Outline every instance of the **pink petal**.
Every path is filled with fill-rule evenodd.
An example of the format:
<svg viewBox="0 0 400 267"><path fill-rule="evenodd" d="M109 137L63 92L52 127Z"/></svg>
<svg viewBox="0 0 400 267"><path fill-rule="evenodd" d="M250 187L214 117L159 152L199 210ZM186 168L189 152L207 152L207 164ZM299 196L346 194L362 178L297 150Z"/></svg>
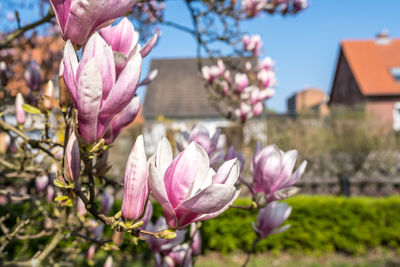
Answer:
<svg viewBox="0 0 400 267"><path fill-rule="evenodd" d="M69 178L72 181L77 181L80 175L80 153L78 143L76 138L75 133L72 132L72 133L69 137L65 152L65 160L66 166L64 169L64 176Z"/></svg>
<svg viewBox="0 0 400 267"><path fill-rule="evenodd" d="M153 36L145 45L140 51L142 58L146 57L151 51L156 43L158 38L158 34L156 32Z"/></svg>
<svg viewBox="0 0 400 267"><path fill-rule="evenodd" d="M95 58L99 66L102 79L102 102L106 99L114 85L116 80L116 74L113 53L111 49L104 40L97 32L90 37L88 41L85 45L83 50L83 54L80 65L82 65L91 58ZM79 78L77 73L77 81Z"/></svg>
<svg viewBox="0 0 400 267"><path fill-rule="evenodd" d="M92 33L93 32L97 31L109 25L115 20L120 17L123 16L128 13L131 12L136 2L137 1L131 0L107 0L108 3L106 7L102 12L92 29Z"/></svg>
<svg viewBox="0 0 400 267"><path fill-rule="evenodd" d="M64 32L64 36L68 39L70 39L72 43L77 44L83 44L90 36L94 31L92 31L93 26L95 25L97 21L103 14L107 7L109 0L76 0L71 3L70 12L66 24Z"/></svg>
<svg viewBox="0 0 400 267"><path fill-rule="evenodd" d="M77 97L78 120L79 124L79 131L83 138L88 142L93 142L97 141L97 129L98 117L101 100L101 96L102 82L100 72L96 61L94 58L88 61L81 73L78 82L78 87L79 89Z"/></svg>
<svg viewBox="0 0 400 267"><path fill-rule="evenodd" d="M65 28L68 17L70 11L71 3L72 0L50 0L50 3L56 16L57 20L58 21L62 32L64 33Z"/></svg>
<svg viewBox="0 0 400 267"><path fill-rule="evenodd" d="M237 190L234 197L228 205L227 205L223 208L216 212L202 215L198 218L197 217L196 221L203 221L207 220L212 219L218 216L227 210L239 196L241 191L242 190Z"/></svg>
<svg viewBox="0 0 400 267"><path fill-rule="evenodd" d="M218 170L213 180L213 184L222 184L231 185L233 186L236 182L239 176L240 172L240 166L238 161L236 158L225 162L224 163Z"/></svg>
<svg viewBox="0 0 400 267"><path fill-rule="evenodd" d="M177 220L172 206L168 198L163 179L163 174L159 172L161 171L154 166L154 162L150 162L149 167L150 187L154 197L159 203L163 209L166 220L169 226L173 228L177 226Z"/></svg>
<svg viewBox="0 0 400 267"><path fill-rule="evenodd" d="M75 78L78 67L78 60L74 49L72 45L71 41L67 40L64 50L64 57L62 63L64 67L63 68L63 78L70 92L74 102L74 103L76 107L77 99L77 89L76 80Z"/></svg>
<svg viewBox="0 0 400 267"><path fill-rule="evenodd" d="M135 31L132 23L125 17L115 26L110 26L99 31L100 34L107 43L111 45L113 51L124 53L127 57L131 50L137 45L139 36L138 32Z"/></svg>
<svg viewBox="0 0 400 267"><path fill-rule="evenodd" d="M182 207L187 209L193 212L196 212L202 214L207 214L216 212L225 207L230 203L235 196L236 190L234 186L231 186L219 184L214 184L207 188L202 191L193 197L189 199L182 202L178 208Z"/></svg>
<svg viewBox="0 0 400 267"><path fill-rule="evenodd" d="M113 140L116 138L122 129L134 121L140 109L140 99L139 97L135 97L127 107L127 108L123 111L113 120L112 125L112 132Z"/></svg>
<svg viewBox="0 0 400 267"><path fill-rule="evenodd" d="M194 143L192 143L174 159L166 171L164 175L164 182L166 191L170 202L173 208L177 207L181 202L185 200L196 178L199 169L199 165L201 158L201 154Z"/></svg>
<svg viewBox="0 0 400 267"><path fill-rule="evenodd" d="M141 73L142 59L139 53L136 53L128 62L126 66L118 78L118 79L107 98L103 103L100 110L100 122L103 132L108 126L113 117L124 109L131 101L135 95Z"/></svg>
<svg viewBox="0 0 400 267"><path fill-rule="evenodd" d="M144 145L143 137L141 134L137 139L128 159L125 171L124 184L124 190L122 208L122 214L126 219L135 220L141 217L144 211L145 206L149 195L148 183L147 178L147 162L145 150Z"/></svg>
<svg viewBox="0 0 400 267"><path fill-rule="evenodd" d="M155 166L159 169L161 174L164 175L164 174L171 163L173 159L172 150L171 146L167 138L163 136L158 144L157 149L155 162Z"/></svg>

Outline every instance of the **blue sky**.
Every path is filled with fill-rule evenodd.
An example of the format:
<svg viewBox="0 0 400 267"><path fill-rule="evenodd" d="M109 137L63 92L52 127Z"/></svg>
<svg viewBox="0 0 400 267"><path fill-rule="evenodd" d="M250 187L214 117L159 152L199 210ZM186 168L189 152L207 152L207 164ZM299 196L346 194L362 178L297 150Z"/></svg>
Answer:
<svg viewBox="0 0 400 267"><path fill-rule="evenodd" d="M277 62L276 67L279 86L276 89L276 95L267 102L268 107L279 112L286 112L286 99L295 92L307 86L317 87L329 93L338 54L340 41L346 39L372 38L383 29L388 29L391 37L400 37L400 0L313 0L310 7L302 13L295 16L266 15L243 23L241 29L251 34L261 34L264 44L264 56L270 56ZM189 34L166 27L161 27L163 34L158 44L150 54L144 65L144 73L148 72L150 58L195 57L195 42ZM181 0L173 0L167 2L165 18L190 26L190 18ZM34 20L37 15L37 11L25 12L21 14L23 24ZM2 17L0 25L3 30L6 23L4 5L0 10ZM143 95L144 90L140 90L139 94Z"/></svg>
<svg viewBox="0 0 400 267"><path fill-rule="evenodd" d="M278 15L266 16L249 21L242 24L242 29L252 34L260 33L264 42L264 55L272 57L277 63L276 67L279 86L276 90L276 95L267 102L268 107L280 112L286 111L286 99L295 92L307 86L313 86L329 92L338 55L340 40L347 39L372 38L383 29L388 29L391 36L400 38L400 0L313 0L310 7L302 13L295 16L282 17ZM190 35L162 26L163 35L157 47L152 51L151 56L156 58L173 57L195 57L195 48L193 39ZM166 19L177 20L186 24L190 22L181 1L167 2Z"/></svg>

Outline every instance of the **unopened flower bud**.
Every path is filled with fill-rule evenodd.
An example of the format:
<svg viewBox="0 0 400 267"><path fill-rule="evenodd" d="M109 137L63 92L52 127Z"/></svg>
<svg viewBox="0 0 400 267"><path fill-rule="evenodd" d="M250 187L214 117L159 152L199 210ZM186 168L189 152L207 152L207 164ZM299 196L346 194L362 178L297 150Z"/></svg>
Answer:
<svg viewBox="0 0 400 267"><path fill-rule="evenodd" d="M49 182L49 177L46 175L42 175L37 177L36 177L35 181L35 185L36 189L38 192L42 192L45 189Z"/></svg>
<svg viewBox="0 0 400 267"><path fill-rule="evenodd" d="M126 166L125 172L124 185L123 199L122 206L122 214L125 219L131 220L135 220L139 219L142 215L149 195L147 167L146 153L145 152L144 145L143 136L139 136L136 141L129 156Z"/></svg>
<svg viewBox="0 0 400 267"><path fill-rule="evenodd" d="M16 109L16 118L19 125L23 125L25 123L26 117L25 112L22 107L22 106L24 103L24 99L21 93L18 93L16 97L16 103L15 101Z"/></svg>
<svg viewBox="0 0 400 267"><path fill-rule="evenodd" d="M58 81L59 91L59 101L60 105L67 106L71 104L72 104L72 97L66 85L63 77L64 69L64 65L63 61L61 61L59 71Z"/></svg>
<svg viewBox="0 0 400 267"><path fill-rule="evenodd" d="M113 243L117 246L121 246L123 244L124 234L123 232L115 231L112 236Z"/></svg>
<svg viewBox="0 0 400 267"><path fill-rule="evenodd" d="M64 168L64 174L65 178L71 181L75 181L79 178L80 174L80 155L78 143L74 132L73 131L69 138L66 149L65 153Z"/></svg>
<svg viewBox="0 0 400 267"><path fill-rule="evenodd" d="M41 72L40 67L37 61L35 60L29 64L29 65L24 74L25 80L27 84L30 89L31 90L35 91L39 89L41 84Z"/></svg>
<svg viewBox="0 0 400 267"><path fill-rule="evenodd" d="M43 95L43 107L48 110L51 110L53 107L53 103L51 99L48 98L54 98L54 85L52 81L50 80L44 90Z"/></svg>

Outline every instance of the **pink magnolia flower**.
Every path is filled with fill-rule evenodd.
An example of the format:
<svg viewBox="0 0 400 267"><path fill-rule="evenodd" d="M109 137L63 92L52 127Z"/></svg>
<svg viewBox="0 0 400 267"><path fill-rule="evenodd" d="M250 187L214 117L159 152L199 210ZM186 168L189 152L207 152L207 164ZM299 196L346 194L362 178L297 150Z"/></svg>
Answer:
<svg viewBox="0 0 400 267"><path fill-rule="evenodd" d="M89 247L87 254L87 259L88 261L92 260L93 257L96 251L96 246L97 245L93 244Z"/></svg>
<svg viewBox="0 0 400 267"><path fill-rule="evenodd" d="M273 86L275 86L276 80L275 76L275 72L268 70L263 69L257 73L257 78L259 81L261 85L261 87L265 88Z"/></svg>
<svg viewBox="0 0 400 267"><path fill-rule="evenodd" d="M147 77L142 80L139 84L139 86L145 86L149 84L157 77L158 73L158 69L155 69L151 71Z"/></svg>
<svg viewBox="0 0 400 267"><path fill-rule="evenodd" d="M138 43L139 38L139 34L134 28L133 24L125 16L118 24L114 26L109 26L99 31L99 33L103 38L111 47L114 53L116 70L117 76L119 75L127 63L130 58L139 50L142 57L144 58L152 49L156 43L158 38L156 33L142 49Z"/></svg>
<svg viewBox="0 0 400 267"><path fill-rule="evenodd" d="M285 203L279 203L275 201L270 203L264 208L259 210L257 218L257 227L252 223L253 228L258 235L262 238L264 238L270 235L280 233L286 231L291 225L287 225L280 227L282 224L290 215L292 208Z"/></svg>
<svg viewBox="0 0 400 267"><path fill-rule="evenodd" d="M40 175L35 178L35 186L37 191L40 192L44 191L49 183L49 177L46 175Z"/></svg>
<svg viewBox="0 0 400 267"><path fill-rule="evenodd" d="M180 266L191 267L192 265L192 253L191 249L187 243L174 247L165 257L164 260L168 267L176 267Z"/></svg>
<svg viewBox="0 0 400 267"><path fill-rule="evenodd" d="M309 4L307 0L294 0L293 5L294 14L295 13L297 13L305 9L309 6Z"/></svg>
<svg viewBox="0 0 400 267"><path fill-rule="evenodd" d="M180 244L184 241L186 233L186 230L178 230L180 231L176 231L177 236L173 239L167 239L161 238L149 237L146 241L150 247L153 253L160 253L165 254L172 250L174 247ZM147 224L146 230L154 232L157 232L163 230L168 229L168 226L166 222L164 217L159 217L154 225L151 221Z"/></svg>
<svg viewBox="0 0 400 267"><path fill-rule="evenodd" d="M35 60L33 61L31 61L29 65L24 74L25 80L30 90L34 90L34 91L39 89L41 84L41 72L40 67L37 61Z"/></svg>
<svg viewBox="0 0 400 267"><path fill-rule="evenodd" d="M75 107L78 111L79 132L83 139L90 143L98 141L102 138L113 118L124 109L131 101L135 95L140 77L142 60L141 56L138 51L131 57L117 79L116 74L113 53L111 49L101 37L96 32L88 41L84 46L82 58L79 64L71 42L67 41L64 52L64 73L63 77L72 97Z"/></svg>
<svg viewBox="0 0 400 267"><path fill-rule="evenodd" d="M263 60L258 62L258 68L260 69L271 70L275 64L275 62L269 57L265 57Z"/></svg>
<svg viewBox="0 0 400 267"><path fill-rule="evenodd" d="M239 160L240 164L240 172L242 172L245 164L245 158L242 152L240 151L236 151L233 145L229 148L229 149L227 153L225 155L224 160L227 161L236 158Z"/></svg>
<svg viewBox="0 0 400 267"><path fill-rule="evenodd" d="M210 166L208 155L204 149L193 141L189 146L174 159L172 157L172 150L170 145L166 138L162 138L158 146L157 153L150 161L150 183L153 194L156 199L162 206L168 225L172 228L181 229L193 222L210 219L218 216L228 208L238 196L241 191L237 191L234 185L239 176L240 168L236 159L225 162L216 173Z"/></svg>
<svg viewBox="0 0 400 267"><path fill-rule="evenodd" d="M25 111L23 110L22 106L24 103L24 99L21 93L18 93L16 97L15 105L16 111L16 117L18 124L22 125L25 123L26 117Z"/></svg>
<svg viewBox="0 0 400 267"><path fill-rule="evenodd" d="M253 111L251 112L255 115L253 116L259 116L262 112L264 108L263 103L261 102L256 103L253 107Z"/></svg>
<svg viewBox="0 0 400 267"><path fill-rule="evenodd" d="M49 0L56 15L64 39L69 39L74 44L82 45L95 32L111 24L116 19L131 11L135 3L133 0L106 0L94 1L72 0Z"/></svg>
<svg viewBox="0 0 400 267"><path fill-rule="evenodd" d="M219 59L216 66L203 66L201 71L202 71L203 78L207 80L207 81L211 83L214 79L224 74L225 70L225 66L222 60Z"/></svg>
<svg viewBox="0 0 400 267"><path fill-rule="evenodd" d="M223 154L223 149L218 149L218 143L220 135L220 130L218 129L211 138L209 132L205 127L201 125L196 125L192 130L189 137L187 133L183 133L176 138L176 143L180 151L184 150L188 146L190 142L195 142L201 146L207 153L209 157L211 164L212 165L222 158Z"/></svg>
<svg viewBox="0 0 400 267"><path fill-rule="evenodd" d="M194 235L193 237L192 246L191 245L192 250L192 254L195 256L201 254L202 242L201 235L199 230L197 230Z"/></svg>
<svg viewBox="0 0 400 267"><path fill-rule="evenodd" d="M80 154L78 142L77 140L74 132L73 131L68 140L68 142L65 150L64 171L64 177L71 181L77 181L80 175Z"/></svg>
<svg viewBox="0 0 400 267"><path fill-rule="evenodd" d="M243 36L242 40L244 47L245 50L247 51L251 51L253 55L253 56L257 56L260 54L263 43L262 44L261 36L259 35L252 35L251 37L247 34Z"/></svg>
<svg viewBox="0 0 400 267"><path fill-rule="evenodd" d="M11 139L10 135L5 132L1 132L0 135L0 154L5 154L9 148L9 147L11 143Z"/></svg>
<svg viewBox="0 0 400 267"><path fill-rule="evenodd" d="M240 108L236 109L235 114L236 112L236 117L240 119L241 121L245 121L249 119L253 116L252 111L252 109L250 105L246 103L242 102L240 105Z"/></svg>
<svg viewBox="0 0 400 267"><path fill-rule="evenodd" d="M108 187L104 190L100 204L102 209L102 213L103 213L106 215L108 215L112 207L114 202L113 189L109 187Z"/></svg>
<svg viewBox="0 0 400 267"><path fill-rule="evenodd" d="M252 91L250 94L250 100L251 104L255 105L259 102L262 102L268 99L274 95L275 93L275 91L274 90L269 88L260 90L258 87L257 89Z"/></svg>
<svg viewBox="0 0 400 267"><path fill-rule="evenodd" d="M259 12L262 11L267 3L266 0L243 0L242 3L242 9L246 12L247 18L252 18L258 15Z"/></svg>
<svg viewBox="0 0 400 267"><path fill-rule="evenodd" d="M142 218L143 223L142 227L146 228L149 223L151 221L153 210L152 202L151 202L150 198L149 198L146 205L145 211Z"/></svg>
<svg viewBox="0 0 400 267"><path fill-rule="evenodd" d="M82 200L78 197L76 201L76 205L77 213L79 216L84 216L88 213L87 212L85 205Z"/></svg>
<svg viewBox="0 0 400 267"><path fill-rule="evenodd" d="M262 149L259 148L255 151L252 163L253 181L252 188L253 194L260 192L265 194L269 201L278 199L280 190L287 189L296 183L304 172L307 164L307 162L303 161L294 173L292 173L294 168L297 156L297 150L292 150L285 153L274 145L270 145Z"/></svg>
<svg viewBox="0 0 400 267"><path fill-rule="evenodd" d="M54 199L55 194L55 190L53 186L49 186L48 185L47 190L46 198L48 202L52 202Z"/></svg>
<svg viewBox="0 0 400 267"><path fill-rule="evenodd" d="M116 115L111 124L107 130L104 136L104 137L106 144L111 144L123 129L127 126L134 121L138 114L141 106L140 103L140 98L137 96L131 101L125 109L125 110L120 113Z"/></svg>
<svg viewBox="0 0 400 267"><path fill-rule="evenodd" d="M122 207L121 211L124 218L130 220L136 220L140 218L143 214L149 195L147 167L146 153L145 152L143 137L141 134L137 139L128 158L125 171L124 183L124 187Z"/></svg>
<svg viewBox="0 0 400 267"><path fill-rule="evenodd" d="M249 85L249 80L247 74L243 73L236 73L234 78L235 86L235 91L241 93L239 92L243 92L245 88Z"/></svg>
<svg viewBox="0 0 400 267"><path fill-rule="evenodd" d="M113 257L110 255L109 255L106 260L104 264L104 267L112 267L113 265Z"/></svg>
<svg viewBox="0 0 400 267"><path fill-rule="evenodd" d="M217 146L220 135L220 130L218 129L211 138L208 131L204 126L198 125L197 126L193 128L190 134L189 140L189 144L191 142L195 142L199 144L209 155L217 149Z"/></svg>

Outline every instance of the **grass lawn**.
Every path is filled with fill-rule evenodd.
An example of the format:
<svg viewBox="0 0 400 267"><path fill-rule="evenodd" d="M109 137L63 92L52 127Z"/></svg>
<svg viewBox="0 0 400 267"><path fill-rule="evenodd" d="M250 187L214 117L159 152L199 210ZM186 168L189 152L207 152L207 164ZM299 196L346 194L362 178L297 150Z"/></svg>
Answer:
<svg viewBox="0 0 400 267"><path fill-rule="evenodd" d="M377 251L372 251L366 255L356 256L349 256L341 254L326 254L318 256L282 253L278 255L265 253L253 255L248 265L247 266L257 267L274 266L304 267L325 266L335 267L340 266L350 267L374 266L378 267L382 266L389 267L400 266L400 251L375 250ZM222 255L217 253L209 253L198 258L196 262L195 266L200 267L214 267L221 266L226 267L241 266L246 258L246 254L239 253L235 254Z"/></svg>

